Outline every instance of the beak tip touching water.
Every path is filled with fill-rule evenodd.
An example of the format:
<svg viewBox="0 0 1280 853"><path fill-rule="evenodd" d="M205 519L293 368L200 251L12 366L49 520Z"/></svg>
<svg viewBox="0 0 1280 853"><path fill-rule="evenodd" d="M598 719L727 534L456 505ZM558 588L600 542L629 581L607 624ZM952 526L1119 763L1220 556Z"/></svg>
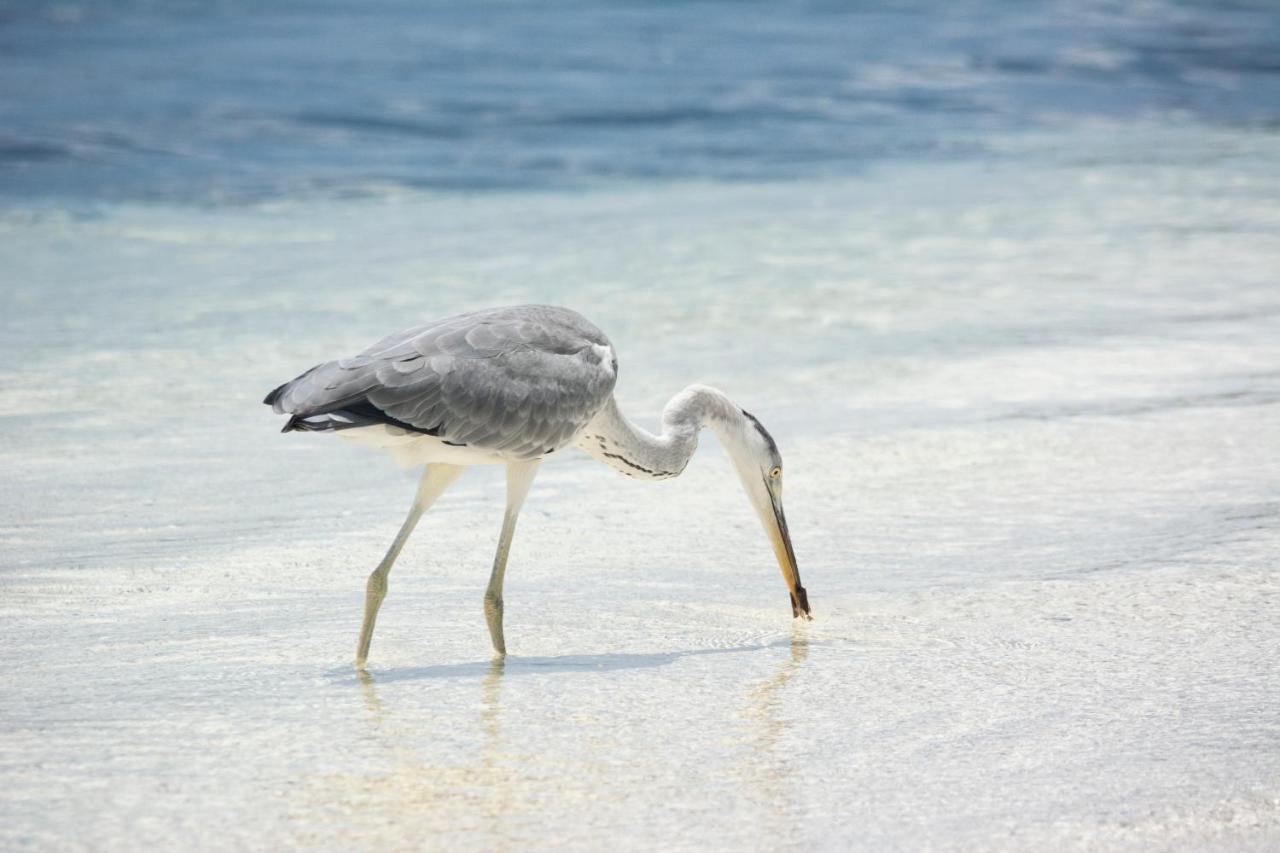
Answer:
<svg viewBox="0 0 1280 853"><path fill-rule="evenodd" d="M807 593L804 587L797 584L795 591L791 593L790 598L793 614L793 618L803 618L808 621L812 620L809 604L807 598Z"/></svg>
<svg viewBox="0 0 1280 853"><path fill-rule="evenodd" d="M801 584L798 566L779 492L766 480L757 488L752 479L744 475L743 481L768 535L784 579L789 589L793 618L812 619L806 590Z"/></svg>

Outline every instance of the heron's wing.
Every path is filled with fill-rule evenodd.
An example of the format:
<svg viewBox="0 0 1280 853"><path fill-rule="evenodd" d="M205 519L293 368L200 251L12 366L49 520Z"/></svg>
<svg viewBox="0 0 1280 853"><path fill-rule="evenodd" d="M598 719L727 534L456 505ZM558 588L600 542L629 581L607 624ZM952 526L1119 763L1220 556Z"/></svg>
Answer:
<svg viewBox="0 0 1280 853"><path fill-rule="evenodd" d="M561 447L587 424L608 398L616 379L616 363L609 340L595 327L575 312L547 306L522 306L457 316L389 336L354 358L322 364L272 392L267 399L277 412L293 414L289 427L307 429L337 429L381 423L438 436L448 442L503 452L517 458L531 458Z"/></svg>

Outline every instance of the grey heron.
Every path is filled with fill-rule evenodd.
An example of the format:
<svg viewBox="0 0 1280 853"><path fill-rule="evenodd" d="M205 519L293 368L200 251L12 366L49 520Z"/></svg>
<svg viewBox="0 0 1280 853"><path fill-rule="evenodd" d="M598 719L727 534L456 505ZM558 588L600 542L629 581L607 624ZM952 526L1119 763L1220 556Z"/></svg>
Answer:
<svg viewBox="0 0 1280 853"><path fill-rule="evenodd" d="M634 479L661 480L679 476L695 451L701 428L712 428L729 455L740 480L769 537L789 590L793 618L811 618L806 592L802 586L782 504L782 461L774 440L757 419L714 388L693 384L674 396L663 409L661 433L654 435L630 422L619 410L613 396L618 362L610 339L580 314L560 307L527 304L456 315L392 334L352 358L322 363L270 392L263 402L289 417L282 431L324 431L388 451L405 463L426 466L411 510L383 559L369 576L356 663L364 669L378 612L386 593L388 573L421 516L470 464L505 464L507 484L506 511L483 605L494 651L506 655L503 627L503 582L517 517L542 459L570 445Z"/></svg>

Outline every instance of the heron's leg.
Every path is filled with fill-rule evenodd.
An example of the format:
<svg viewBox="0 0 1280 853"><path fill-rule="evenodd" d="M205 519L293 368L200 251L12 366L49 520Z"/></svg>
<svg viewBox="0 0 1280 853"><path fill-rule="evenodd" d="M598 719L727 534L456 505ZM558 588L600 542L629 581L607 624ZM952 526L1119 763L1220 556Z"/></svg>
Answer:
<svg viewBox="0 0 1280 853"><path fill-rule="evenodd" d="M364 616L356 656L356 666L363 669L366 663L377 614L387 590L387 577L392 566L422 515L462 472L465 467L436 463L428 466L422 478L413 504L395 539L383 559L368 578Z"/></svg>
<svg viewBox="0 0 1280 853"><path fill-rule="evenodd" d="M503 627L503 601L502 594L506 563L519 512L540 464L540 460L507 463L507 504L500 539L484 601L484 608L494 650L500 655L506 655Z"/></svg>

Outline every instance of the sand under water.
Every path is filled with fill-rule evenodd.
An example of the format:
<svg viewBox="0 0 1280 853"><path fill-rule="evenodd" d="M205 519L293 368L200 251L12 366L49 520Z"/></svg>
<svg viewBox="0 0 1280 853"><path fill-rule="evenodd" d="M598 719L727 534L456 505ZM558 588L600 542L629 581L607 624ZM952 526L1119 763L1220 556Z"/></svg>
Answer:
<svg viewBox="0 0 1280 853"><path fill-rule="evenodd" d="M882 167L839 182L372 200L205 210L118 205L87 210L33 206L4 217L0 245L7 264L0 462L4 472L0 652L8 676L0 700L0 840L7 849L561 847L808 849L1273 849L1280 840L1280 574L1280 291L1280 189L1270 137L1192 129L1110 141L1113 166L1045 155L1034 136L1010 141L1012 166ZM574 451L544 465L520 522L506 588L509 659L492 664L480 603L503 506L500 470L475 468L429 513L394 572L365 680L351 666L366 575L399 525L417 475L325 435L280 434L261 394L316 361L352 351L404 322L480 305L535 300L578 306L611 334L621 359L619 399L642 422L687 381L717 384L772 428L786 460L787 508L815 621L794 624L768 545L711 435L683 477L657 484L631 482ZM1124 162L1160 139L1156 163Z"/></svg>
<svg viewBox="0 0 1280 853"><path fill-rule="evenodd" d="M0 3L0 404L0 849L13 850L245 849L1278 850L1280 842L1280 179L1276 10L1266 3L961 0L944 4L494 3L14 3ZM526 302L566 304L591 317L615 342L622 407L651 428L666 399L692 381L716 385L762 419L783 450L788 516L815 620L796 624L765 537L711 434L680 479L638 484L571 450L545 463L523 512L506 579L507 661L493 664L480 603L504 508L500 469L470 470L425 518L392 574L365 679L351 665L366 581L408 508L418 475L332 437L281 433L263 394L316 362L354 353L390 331L470 308Z"/></svg>

